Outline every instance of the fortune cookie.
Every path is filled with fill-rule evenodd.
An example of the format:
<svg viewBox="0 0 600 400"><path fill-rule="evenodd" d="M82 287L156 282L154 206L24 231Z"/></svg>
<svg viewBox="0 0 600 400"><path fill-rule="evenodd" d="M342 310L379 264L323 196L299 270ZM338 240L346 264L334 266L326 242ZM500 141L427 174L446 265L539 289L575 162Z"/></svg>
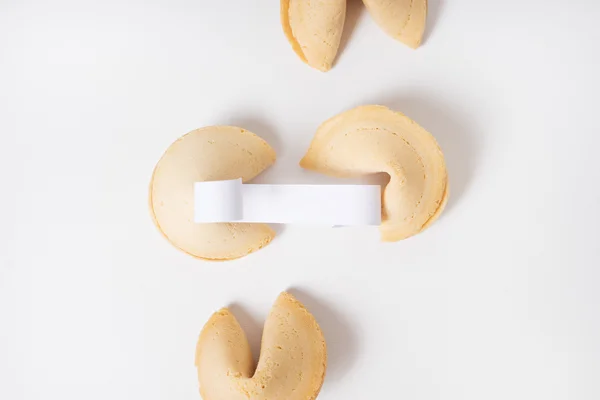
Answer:
<svg viewBox="0 0 600 400"><path fill-rule="evenodd" d="M322 71L327 71L331 68L337 53L340 42L344 24L346 9L346 0L309 1L305 0L281 0L280 4L281 22L284 32L293 49L302 61L312 67Z"/></svg>
<svg viewBox="0 0 600 400"><path fill-rule="evenodd" d="M227 260L242 257L267 245L273 238L275 233L268 225L262 224L234 223L207 223L199 224L194 222L194 182L235 179L240 178L245 182L251 180L275 162L276 156L274 150L261 138L245 129L229 126L213 126L194 130L175 141L165 152L155 167L151 180L149 192L149 202L151 214L157 228L174 246L195 257L213 260Z"/></svg>
<svg viewBox="0 0 600 400"><path fill-rule="evenodd" d="M243 330L233 315L225 308L213 314L202 330L197 343L195 365L196 363L201 397L205 400L312 400L316 398L324 381L327 361L326 346L322 332L315 319L298 300L284 291L276 300L264 325L260 354L256 368L252 358L251 350Z"/></svg>
<svg viewBox="0 0 600 400"><path fill-rule="evenodd" d="M427 0L363 0L363 2L378 26L388 35L414 49L420 46L425 27L427 12Z"/></svg>
<svg viewBox="0 0 600 400"><path fill-rule="evenodd" d="M380 230L383 241L395 241L407 238L418 233L430 225L441 213L446 203L448 195L448 181L444 157L434 137L416 123L401 113L393 111L383 106L369 105L358 107L342 113L326 121L318 128L307 152L299 164L304 168L332 176L347 177L383 172L391 177L382 194L382 222Z"/></svg>

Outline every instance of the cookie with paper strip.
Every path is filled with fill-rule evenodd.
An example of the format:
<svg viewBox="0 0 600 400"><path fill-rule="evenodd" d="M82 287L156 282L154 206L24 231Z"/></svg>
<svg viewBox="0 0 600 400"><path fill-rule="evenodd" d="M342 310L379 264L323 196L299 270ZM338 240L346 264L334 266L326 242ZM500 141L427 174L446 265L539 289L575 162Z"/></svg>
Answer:
<svg viewBox="0 0 600 400"><path fill-rule="evenodd" d="M243 182L250 181L274 163L276 158L275 152L268 143L253 133L239 127L227 126L211 126L192 131L175 141L166 151L157 163L152 176L149 191L149 201L150 211L155 224L161 233L177 248L195 257L210 260L228 260L242 257L267 245L275 236L274 232L267 224L233 223L220 223L200 224L194 223L194 182L242 178Z"/></svg>
<svg viewBox="0 0 600 400"><path fill-rule="evenodd" d="M434 137L415 122L403 114L378 105L365 105L343 112L325 122L318 128L307 152L299 164L304 168L336 177L351 177L382 172L390 175L390 180L384 189L382 197L382 223L380 227L382 241L395 241L407 238L420 232L432 224L439 216L443 210L448 198L448 177L443 153Z"/></svg>

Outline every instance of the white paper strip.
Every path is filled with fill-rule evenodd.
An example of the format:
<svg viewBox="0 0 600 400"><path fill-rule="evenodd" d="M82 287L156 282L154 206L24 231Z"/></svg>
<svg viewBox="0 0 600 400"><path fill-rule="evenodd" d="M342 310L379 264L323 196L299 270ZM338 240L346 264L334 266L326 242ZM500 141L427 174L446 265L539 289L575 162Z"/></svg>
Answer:
<svg viewBox="0 0 600 400"><path fill-rule="evenodd" d="M381 221L381 189L379 185L284 185L262 184L242 184L241 179L221 181L199 182L194 183L194 222L199 223L226 222L247 222L313 224L336 226L369 225L379 225Z"/></svg>

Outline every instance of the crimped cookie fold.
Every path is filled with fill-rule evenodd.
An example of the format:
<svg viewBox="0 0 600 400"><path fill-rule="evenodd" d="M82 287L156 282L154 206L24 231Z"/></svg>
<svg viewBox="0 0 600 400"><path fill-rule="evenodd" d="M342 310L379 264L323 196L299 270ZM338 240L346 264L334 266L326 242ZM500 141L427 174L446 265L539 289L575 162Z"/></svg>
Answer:
<svg viewBox="0 0 600 400"><path fill-rule="evenodd" d="M308 151L299 164L304 168L336 177L349 177L381 172L389 174L390 180L383 192L381 233L383 241L397 241L411 236L421 231L431 224L440 214L446 202L448 194L447 173L442 152L433 136L406 116L382 106L368 105L358 107L340 114L328 120L318 128Z"/></svg>
<svg viewBox="0 0 600 400"><path fill-rule="evenodd" d="M281 0L280 4L281 22L284 32L293 49L300 59L312 67L322 71L327 71L331 68L337 53L340 42L344 24L346 8L346 0L309 1L305 0Z"/></svg>
<svg viewBox="0 0 600 400"><path fill-rule="evenodd" d="M364 4L375 21L383 31L393 38L402 42L412 48L417 48L421 44L422 38L425 28L427 12L427 0L363 0Z"/></svg>
<svg viewBox="0 0 600 400"><path fill-rule="evenodd" d="M265 246L271 241L275 234L269 226L264 224L214 223L194 224L194 182L240 178L244 181L251 180L275 162L275 151L262 139L245 129L229 126L213 126L192 131L180 138L170 146L156 165L151 181L149 199L151 214L156 225L162 233L174 246L195 257L214 260L225 260L239 258Z"/></svg>
<svg viewBox="0 0 600 400"><path fill-rule="evenodd" d="M234 316L225 308L213 314L202 330L197 344L196 355L196 363L201 396L205 400L265 400L270 399L303 400L316 399L324 380L327 360L325 339L313 316L291 295L285 292L277 298L265 323L259 360L255 371L250 349L245 334Z"/></svg>

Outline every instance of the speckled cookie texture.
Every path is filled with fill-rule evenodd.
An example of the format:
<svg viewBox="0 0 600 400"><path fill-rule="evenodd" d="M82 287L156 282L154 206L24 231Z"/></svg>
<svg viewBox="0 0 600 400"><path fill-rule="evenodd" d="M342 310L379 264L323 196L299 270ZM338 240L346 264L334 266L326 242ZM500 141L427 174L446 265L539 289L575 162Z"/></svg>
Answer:
<svg viewBox="0 0 600 400"><path fill-rule="evenodd" d="M388 35L412 48L417 48L421 44L426 24L427 10L427 0L362 0L370 14L380 28Z"/></svg>
<svg viewBox="0 0 600 400"><path fill-rule="evenodd" d="M310 66L324 72L331 69L339 49L344 27L347 4L347 0L280 0L280 8L281 24L285 35L292 48L301 60ZM368 11L379 27L388 35L414 49L420 46L425 29L427 13L427 0L362 0Z"/></svg>
<svg viewBox="0 0 600 400"><path fill-rule="evenodd" d="M312 67L322 71L328 71L332 66L338 50L344 25L346 9L346 0L322 0L318 1L296 0L281 0L280 4L281 22L284 32L293 49L300 59Z"/></svg>
<svg viewBox="0 0 600 400"><path fill-rule="evenodd" d="M242 257L267 245L273 238L275 233L268 225L262 224L234 223L194 223L194 182L242 178L243 182L251 180L275 162L276 156L274 150L260 137L242 128L230 126L211 126L192 131L175 141L166 151L157 164L151 179L149 194L149 202L151 215L160 232L176 247L195 257L210 260L227 260Z"/></svg>
<svg viewBox="0 0 600 400"><path fill-rule="evenodd" d="M306 154L299 164L304 168L332 176L347 177L383 172L390 176L390 180L383 192L381 233L383 241L395 241L407 238L422 231L438 218L445 206L448 196L448 178L443 154L434 137L415 122L403 114L378 105L367 105L358 107L342 113L323 123L318 129Z"/></svg>
<svg viewBox="0 0 600 400"><path fill-rule="evenodd" d="M327 361L326 343L321 330L312 314L291 294L282 292L276 300L265 322L259 359L255 369L249 345L243 330L231 312L225 308L213 314L202 330L196 347L196 362L200 391L203 400L312 400L316 398L324 381Z"/></svg>

